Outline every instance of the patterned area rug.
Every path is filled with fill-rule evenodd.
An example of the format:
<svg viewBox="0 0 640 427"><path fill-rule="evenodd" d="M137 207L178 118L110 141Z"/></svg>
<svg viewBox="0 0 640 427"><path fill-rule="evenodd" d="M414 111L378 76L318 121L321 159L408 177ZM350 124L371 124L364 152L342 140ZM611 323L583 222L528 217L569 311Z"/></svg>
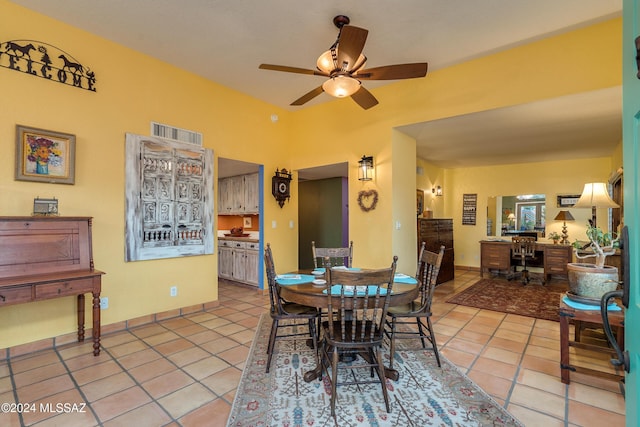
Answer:
<svg viewBox="0 0 640 427"><path fill-rule="evenodd" d="M507 313L555 321L559 321L559 302L562 294L568 290L568 284L564 282L554 282L550 284L542 285L533 282L525 286L518 280L509 281L505 279L494 278L490 279L482 279L468 288L451 298L446 302L467 306Z"/></svg>
<svg viewBox="0 0 640 427"><path fill-rule="evenodd" d="M342 426L523 426L519 422L441 355L442 368L438 368L432 351L423 351L418 344L412 347L411 340L400 341L399 346L406 342L409 347L400 347L394 367L400 371L400 379L396 382L387 379L386 385L391 405L391 413L387 413L379 384L363 386L338 386L335 421L330 413L330 388L328 382L317 380L307 383L303 379L304 373L315 366L314 352L306 346L305 341L281 341L277 343L270 374L265 374L266 350L271 321L268 315L263 314L235 398L227 426ZM368 377L368 370L362 370ZM348 374L351 370L341 370Z"/></svg>

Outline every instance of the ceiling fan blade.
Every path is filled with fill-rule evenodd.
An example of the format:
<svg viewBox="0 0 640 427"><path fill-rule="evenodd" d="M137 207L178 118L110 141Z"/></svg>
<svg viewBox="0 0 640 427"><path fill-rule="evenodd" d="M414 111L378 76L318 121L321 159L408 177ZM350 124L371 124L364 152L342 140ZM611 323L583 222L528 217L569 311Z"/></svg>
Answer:
<svg viewBox="0 0 640 427"><path fill-rule="evenodd" d="M358 91L351 95L351 98L359 105L366 110L378 104L378 100L365 88L362 85Z"/></svg>
<svg viewBox="0 0 640 427"><path fill-rule="evenodd" d="M307 93L290 104L290 105L295 106L299 106L304 104L311 100L317 96L324 92L322 86L320 86L316 88Z"/></svg>
<svg viewBox="0 0 640 427"><path fill-rule="evenodd" d="M406 79L424 77L427 73L428 63L411 63L409 64L400 64L377 67L361 70L354 74L353 77L365 80L391 80Z"/></svg>
<svg viewBox="0 0 640 427"><path fill-rule="evenodd" d="M312 70L294 67L269 64L260 64L259 69L287 72L301 74L315 75L328 77L328 74L318 70Z"/></svg>
<svg viewBox="0 0 640 427"><path fill-rule="evenodd" d="M336 67L339 69L344 69L343 64L346 63L346 71L351 71L363 50L368 34L368 30L348 25L342 27L338 43L338 55Z"/></svg>

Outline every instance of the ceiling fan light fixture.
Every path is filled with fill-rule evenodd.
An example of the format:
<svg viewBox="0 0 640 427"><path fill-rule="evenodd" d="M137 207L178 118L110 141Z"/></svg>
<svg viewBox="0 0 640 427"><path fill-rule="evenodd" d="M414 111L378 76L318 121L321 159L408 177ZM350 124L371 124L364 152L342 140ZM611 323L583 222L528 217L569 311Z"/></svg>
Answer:
<svg viewBox="0 0 640 427"><path fill-rule="evenodd" d="M323 90L330 95L339 98L347 97L352 95L360 89L360 81L351 77L343 75L337 75L325 81L322 85Z"/></svg>
<svg viewBox="0 0 640 427"><path fill-rule="evenodd" d="M326 50L318 59L316 65L319 70L324 72L328 74L334 69L334 64L332 55L331 50Z"/></svg>

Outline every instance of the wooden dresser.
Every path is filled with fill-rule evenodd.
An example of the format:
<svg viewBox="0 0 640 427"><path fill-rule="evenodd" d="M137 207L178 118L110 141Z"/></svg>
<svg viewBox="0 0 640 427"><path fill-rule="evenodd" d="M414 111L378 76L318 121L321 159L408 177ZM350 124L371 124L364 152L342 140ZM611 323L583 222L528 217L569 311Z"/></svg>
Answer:
<svg viewBox="0 0 640 427"><path fill-rule="evenodd" d="M85 305L85 293L92 293L92 314L93 354L97 356L100 352L100 297L102 272L94 269L92 250L91 217L55 217L43 216L41 217L0 217L0 307L4 306L77 295L77 311L78 341L84 341Z"/></svg>
<svg viewBox="0 0 640 427"><path fill-rule="evenodd" d="M453 279L455 270L454 261L453 232L453 219L434 219L418 218L418 251L423 241L425 242L425 249L432 252L438 253L443 244L445 247L445 252L437 280L437 284L439 284Z"/></svg>
<svg viewBox="0 0 640 427"><path fill-rule="evenodd" d="M545 244L547 243L536 242L535 248L538 264L544 268L544 280L546 281L551 275L561 276L566 280L568 275L567 268L567 264L572 262L572 247L569 245ZM512 266L511 251L512 242L508 241L481 241L481 278L485 271L495 270L499 272L503 272L510 271Z"/></svg>

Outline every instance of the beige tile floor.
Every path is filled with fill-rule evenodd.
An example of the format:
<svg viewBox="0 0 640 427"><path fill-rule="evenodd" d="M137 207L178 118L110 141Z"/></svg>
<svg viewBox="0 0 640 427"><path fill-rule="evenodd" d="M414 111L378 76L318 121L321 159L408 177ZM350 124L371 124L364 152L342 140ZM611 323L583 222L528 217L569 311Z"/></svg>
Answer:
<svg viewBox="0 0 640 427"><path fill-rule="evenodd" d="M268 303L268 298L241 285L220 281L220 306L210 310L170 319L103 336L101 356L91 356L91 344L71 344L52 350L43 350L0 361L0 403L25 403L22 413L0 413L0 426L206 426L221 426L225 425L259 317ZM527 426L625 426L624 401L615 382L573 373L570 386L560 383L558 323L447 304L446 298L478 280L477 272L457 271L455 280L439 286L434 301L434 321L441 352ZM609 359L586 354L575 359L607 369Z"/></svg>

